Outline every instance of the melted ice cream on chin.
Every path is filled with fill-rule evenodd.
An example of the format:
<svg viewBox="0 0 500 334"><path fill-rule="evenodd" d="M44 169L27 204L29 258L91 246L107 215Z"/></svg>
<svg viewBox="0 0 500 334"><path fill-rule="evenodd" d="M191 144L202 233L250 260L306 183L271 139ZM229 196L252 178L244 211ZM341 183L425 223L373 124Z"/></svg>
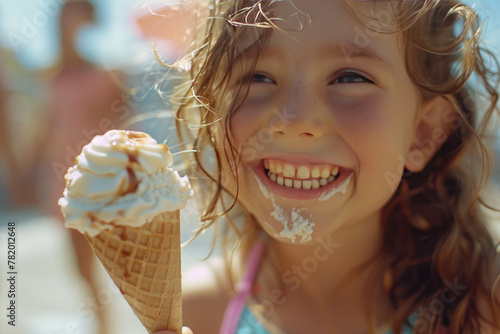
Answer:
<svg viewBox="0 0 500 334"><path fill-rule="evenodd" d="M274 210L271 214L272 217L283 225L283 229L278 235L276 232L275 236L288 239L293 243L303 243L311 240L315 223L311 220L313 215L309 215L308 219L305 215L301 214L308 209L304 208L297 208L285 209L278 204L275 196L271 194L272 203Z"/></svg>
<svg viewBox="0 0 500 334"><path fill-rule="evenodd" d="M187 200L193 195L187 177L180 177L177 172L168 167L174 162L167 146L163 144L159 144L147 134L138 132L113 130L102 136L95 137L90 144L86 145L81 154L77 157L75 166L71 167L65 177L66 181L66 189L59 203L66 220L66 225L77 229L81 232L91 235L97 235L101 230L111 228L116 225L129 226L139 226L149 221L159 213L167 211L175 211L184 207Z"/></svg>

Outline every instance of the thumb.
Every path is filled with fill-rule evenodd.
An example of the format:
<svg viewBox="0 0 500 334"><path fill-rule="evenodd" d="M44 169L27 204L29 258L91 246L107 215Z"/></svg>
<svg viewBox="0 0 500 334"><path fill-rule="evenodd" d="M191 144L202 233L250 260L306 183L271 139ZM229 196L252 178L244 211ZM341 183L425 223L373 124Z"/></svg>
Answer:
<svg viewBox="0 0 500 334"><path fill-rule="evenodd" d="M164 331L159 331L152 334L178 334L174 331L162 330ZM192 330L191 329L187 327L183 327L182 330L182 334L193 334Z"/></svg>

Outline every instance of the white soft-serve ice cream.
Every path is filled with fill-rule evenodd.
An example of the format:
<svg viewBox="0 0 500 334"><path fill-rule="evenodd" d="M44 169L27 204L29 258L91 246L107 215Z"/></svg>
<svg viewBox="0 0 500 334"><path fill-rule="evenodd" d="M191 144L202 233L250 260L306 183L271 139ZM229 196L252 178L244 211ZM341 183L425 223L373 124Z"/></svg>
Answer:
<svg viewBox="0 0 500 334"><path fill-rule="evenodd" d="M65 176L66 186L63 197L58 201L65 218L67 227L75 228L93 237L105 229L111 229L116 226L138 227L150 221L159 213L179 210L185 207L187 200L194 195L186 176L180 177L176 170L169 168L174 160L166 145L158 143L146 133L117 130L112 130L101 136L97 136L83 148L82 152L76 159L76 165L70 168Z"/></svg>

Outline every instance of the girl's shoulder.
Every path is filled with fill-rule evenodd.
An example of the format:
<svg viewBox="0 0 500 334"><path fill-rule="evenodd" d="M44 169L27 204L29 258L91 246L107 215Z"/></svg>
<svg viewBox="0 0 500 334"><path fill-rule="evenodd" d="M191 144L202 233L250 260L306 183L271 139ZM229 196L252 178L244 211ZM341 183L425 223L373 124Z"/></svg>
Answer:
<svg viewBox="0 0 500 334"><path fill-rule="evenodd" d="M191 328L194 333L215 334L219 332L226 307L230 300L233 292L231 283L228 278L227 267L222 259L210 259L195 267L183 275L183 325Z"/></svg>

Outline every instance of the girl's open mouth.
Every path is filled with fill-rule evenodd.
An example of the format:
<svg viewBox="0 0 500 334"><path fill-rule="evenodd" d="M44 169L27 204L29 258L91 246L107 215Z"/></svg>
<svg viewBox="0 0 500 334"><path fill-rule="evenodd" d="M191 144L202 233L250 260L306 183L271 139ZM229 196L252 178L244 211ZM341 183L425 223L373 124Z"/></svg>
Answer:
<svg viewBox="0 0 500 334"><path fill-rule="evenodd" d="M261 184L277 195L290 198L301 199L308 199L320 197L323 194L341 187L347 180L354 170L336 165L322 164L307 164L301 165L286 163L282 161L273 159L263 159L260 164L256 166L255 171Z"/></svg>

